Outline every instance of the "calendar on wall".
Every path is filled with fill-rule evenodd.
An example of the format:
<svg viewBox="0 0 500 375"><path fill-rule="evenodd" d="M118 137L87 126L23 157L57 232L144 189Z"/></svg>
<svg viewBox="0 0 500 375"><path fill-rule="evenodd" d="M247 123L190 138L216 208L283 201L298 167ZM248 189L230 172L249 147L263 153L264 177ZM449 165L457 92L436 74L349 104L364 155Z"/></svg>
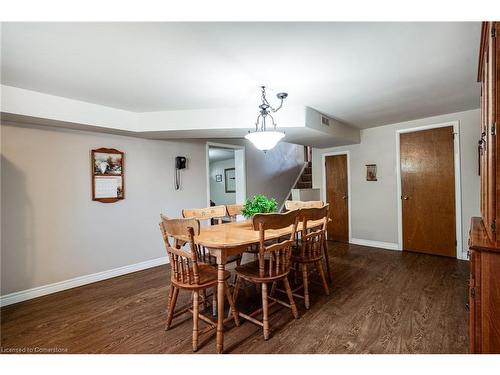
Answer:
<svg viewBox="0 0 500 375"><path fill-rule="evenodd" d="M99 148L91 151L91 166L92 188L92 200L107 203L112 203L125 198L124 197L124 153L118 150L110 148Z"/></svg>

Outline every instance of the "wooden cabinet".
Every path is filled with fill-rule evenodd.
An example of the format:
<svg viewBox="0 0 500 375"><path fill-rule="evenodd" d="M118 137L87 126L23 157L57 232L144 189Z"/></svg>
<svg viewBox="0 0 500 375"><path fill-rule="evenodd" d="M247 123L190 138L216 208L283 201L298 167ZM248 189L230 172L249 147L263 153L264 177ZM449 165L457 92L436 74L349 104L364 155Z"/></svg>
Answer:
<svg viewBox="0 0 500 375"><path fill-rule="evenodd" d="M470 240L470 255L469 304L470 311L469 316L470 351L473 353L500 353L500 247L498 242L490 240L482 219L478 217L472 219L471 223Z"/></svg>
<svg viewBox="0 0 500 375"><path fill-rule="evenodd" d="M498 118L496 109L500 95L497 95L497 90L500 86L497 82L500 75L500 48L497 48L496 37L497 22L483 22L479 62L478 79L481 83L481 117L479 151L479 169L481 177L481 213L486 231L491 239L496 239L496 224L500 209L500 201L497 206L497 201L498 185L496 181L500 181L500 170L497 166L497 155L500 156L499 146L496 137Z"/></svg>
<svg viewBox="0 0 500 375"><path fill-rule="evenodd" d="M500 90L500 46L497 42L497 31L500 24L496 22L484 22L482 27L481 44L479 58L478 80L481 84L481 113L480 138L478 146L479 158L479 169L481 185L481 217L472 218L469 239L470 278L469 283L469 306L470 310L469 319L470 349L471 353L500 353L500 237L497 233L497 225L500 213L500 145L497 139L497 126L500 122L499 110Z"/></svg>

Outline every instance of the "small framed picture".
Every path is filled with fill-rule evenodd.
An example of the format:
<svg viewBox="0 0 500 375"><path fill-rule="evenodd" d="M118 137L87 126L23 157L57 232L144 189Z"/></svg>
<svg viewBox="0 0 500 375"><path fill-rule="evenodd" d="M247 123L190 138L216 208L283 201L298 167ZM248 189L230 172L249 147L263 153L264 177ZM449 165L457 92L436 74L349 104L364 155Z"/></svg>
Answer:
<svg viewBox="0 0 500 375"><path fill-rule="evenodd" d="M235 170L235 168L226 168L228 169L224 169L225 179L225 192L228 193L235 193L236 191Z"/></svg>
<svg viewBox="0 0 500 375"><path fill-rule="evenodd" d="M367 170L366 179L368 181L377 181L377 168L376 164L367 164L366 166Z"/></svg>
<svg viewBox="0 0 500 375"><path fill-rule="evenodd" d="M215 176L216 182L222 182L222 174L218 174Z"/></svg>

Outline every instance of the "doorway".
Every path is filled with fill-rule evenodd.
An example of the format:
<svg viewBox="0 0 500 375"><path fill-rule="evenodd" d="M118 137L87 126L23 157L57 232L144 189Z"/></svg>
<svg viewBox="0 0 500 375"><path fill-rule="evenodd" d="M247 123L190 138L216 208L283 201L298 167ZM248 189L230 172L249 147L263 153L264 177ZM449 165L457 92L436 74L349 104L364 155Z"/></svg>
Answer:
<svg viewBox="0 0 500 375"><path fill-rule="evenodd" d="M330 220L327 226L328 235L328 239L341 242L349 242L350 238L349 211L349 194L348 153L342 153L340 154L329 154L324 156L324 164L325 198L325 202L329 204L329 216Z"/></svg>
<svg viewBox="0 0 500 375"><path fill-rule="evenodd" d="M460 213L456 211L460 200L459 187L457 190L457 180L459 185L459 160L457 165L456 149L458 144L458 130L452 125L404 131L399 134L399 173L401 218L400 229L402 238L400 238L402 250L442 256L456 257L459 240L461 236Z"/></svg>
<svg viewBox="0 0 500 375"><path fill-rule="evenodd" d="M214 143L207 143L207 199L210 206L234 204L243 204L246 197L245 151L243 146L238 146Z"/></svg>

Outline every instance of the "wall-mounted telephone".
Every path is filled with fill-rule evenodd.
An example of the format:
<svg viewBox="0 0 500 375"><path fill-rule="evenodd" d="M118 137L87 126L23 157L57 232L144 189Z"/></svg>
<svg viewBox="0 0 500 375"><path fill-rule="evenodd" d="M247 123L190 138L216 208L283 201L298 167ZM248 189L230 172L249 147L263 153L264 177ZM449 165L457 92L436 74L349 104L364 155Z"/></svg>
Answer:
<svg viewBox="0 0 500 375"><path fill-rule="evenodd" d="M176 190L179 190L181 185L180 171L186 168L186 157L182 156L178 156L176 157L175 158L175 182L174 180Z"/></svg>
<svg viewBox="0 0 500 375"><path fill-rule="evenodd" d="M186 167L186 157L181 156L177 156L175 159L176 170L177 169L185 169Z"/></svg>

